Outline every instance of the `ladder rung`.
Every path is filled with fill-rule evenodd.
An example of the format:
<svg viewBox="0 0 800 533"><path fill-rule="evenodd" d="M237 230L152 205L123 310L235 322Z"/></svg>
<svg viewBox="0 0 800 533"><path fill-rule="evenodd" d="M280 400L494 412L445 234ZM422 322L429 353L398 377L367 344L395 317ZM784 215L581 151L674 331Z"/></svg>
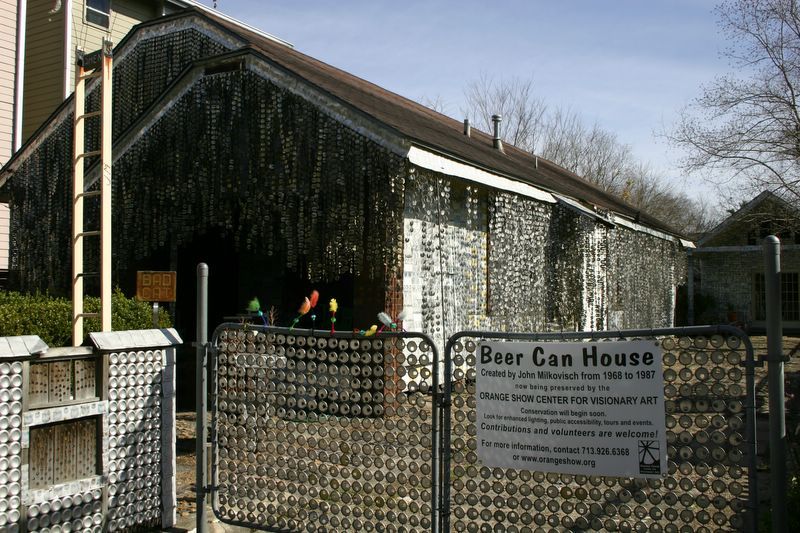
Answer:
<svg viewBox="0 0 800 533"><path fill-rule="evenodd" d="M77 317L92 318L96 318L100 317L100 313L80 313L76 315L76 319Z"/></svg>
<svg viewBox="0 0 800 533"><path fill-rule="evenodd" d="M100 77L102 73L100 70L96 70L80 76L78 76L78 79L83 80L89 79L96 78Z"/></svg>
<svg viewBox="0 0 800 533"><path fill-rule="evenodd" d="M101 155L102 151L100 150L97 150L88 152L76 155L76 159L80 159L83 158L96 156Z"/></svg>
<svg viewBox="0 0 800 533"><path fill-rule="evenodd" d="M94 231L89 231L78 233L77 236L78 238L83 237L98 236L101 234L100 230L92 230Z"/></svg>
<svg viewBox="0 0 800 533"><path fill-rule="evenodd" d="M103 191L96 190L98 191L90 191L82 193L79 193L76 197L76 199L81 198L86 198L100 196L102 192Z"/></svg>
<svg viewBox="0 0 800 533"><path fill-rule="evenodd" d="M88 272L84 273L79 273L75 276L76 278L83 277L96 277L100 276L100 272Z"/></svg>
<svg viewBox="0 0 800 533"><path fill-rule="evenodd" d="M88 118L100 116L102 115L102 111L96 111L92 112L86 113L85 114L78 116L76 120L82 120Z"/></svg>

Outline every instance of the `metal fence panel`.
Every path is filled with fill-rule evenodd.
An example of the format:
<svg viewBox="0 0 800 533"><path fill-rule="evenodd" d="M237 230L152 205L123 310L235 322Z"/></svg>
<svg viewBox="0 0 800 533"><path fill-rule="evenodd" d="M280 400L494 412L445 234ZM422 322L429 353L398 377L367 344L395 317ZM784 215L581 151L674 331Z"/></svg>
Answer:
<svg viewBox="0 0 800 533"><path fill-rule="evenodd" d="M733 327L721 326L637 331L555 334L515 334L491 332L463 332L450 337L445 352L445 403L452 407L443 411L442 513L441 531L506 531L513 532L585 530L655 532L756 531L754 368L753 351L748 336ZM509 468L487 468L478 460L475 386L477 341L483 339L550 341L589 340L614 340L640 338L658 339L663 349L664 395L668 453L668 474L662 479L625 478L549 473Z"/></svg>
<svg viewBox="0 0 800 533"><path fill-rule="evenodd" d="M438 377L439 361L434 345L426 335L414 333L388 333L376 338L344 333L260 327L225 323L217 329L212 340L215 395L212 399L212 500L214 513L224 522L272 531L410 531L431 530L436 522L438 471L434 444L439 441Z"/></svg>

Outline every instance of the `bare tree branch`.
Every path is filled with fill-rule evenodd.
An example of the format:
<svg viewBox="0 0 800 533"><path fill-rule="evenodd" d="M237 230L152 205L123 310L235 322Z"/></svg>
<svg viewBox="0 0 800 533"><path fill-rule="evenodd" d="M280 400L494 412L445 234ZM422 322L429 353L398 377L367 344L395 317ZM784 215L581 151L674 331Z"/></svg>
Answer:
<svg viewBox="0 0 800 533"><path fill-rule="evenodd" d="M733 182L749 194L768 189L791 201L800 201L800 111L798 107L798 92L800 88L800 11L797 0L729 0L716 7L720 26L731 45L724 53L736 73L719 78L701 89L701 93L683 113L667 137L677 145L686 149L688 155L681 164L688 172L709 171L715 183Z"/></svg>
<svg viewBox="0 0 800 533"><path fill-rule="evenodd" d="M478 128L490 133L493 127L491 118L495 113L503 116L503 137L506 142L530 152L537 152L537 135L541 129L547 106L542 100L534 96L533 80L522 80L518 78L496 82L485 75L469 83L465 89L466 110L461 110Z"/></svg>
<svg viewBox="0 0 800 533"><path fill-rule="evenodd" d="M581 176L605 190L620 196L634 206L670 224L681 232L690 233L710 228L714 223L713 210L706 204L693 201L684 194L663 185L663 181L648 165L642 164L635 159L629 146L619 141L616 135L597 124L586 124L574 110L548 107L544 101L536 96L533 80L510 79L495 81L483 75L465 87L466 110L461 110L479 128L489 132L493 127L491 116L496 113L503 116L501 135L504 141L547 159Z"/></svg>

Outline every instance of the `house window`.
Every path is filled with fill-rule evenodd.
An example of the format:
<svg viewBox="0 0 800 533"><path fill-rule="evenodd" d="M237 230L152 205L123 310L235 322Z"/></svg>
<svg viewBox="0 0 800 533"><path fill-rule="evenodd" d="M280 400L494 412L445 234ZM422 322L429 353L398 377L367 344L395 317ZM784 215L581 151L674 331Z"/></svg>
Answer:
<svg viewBox="0 0 800 533"><path fill-rule="evenodd" d="M87 22L101 26L105 28L109 28L110 12L110 6L111 0L87 0L86 5L86 13L85 17Z"/></svg>
<svg viewBox="0 0 800 533"><path fill-rule="evenodd" d="M783 244L800 244L800 231L796 226L796 220L790 219L779 224L777 221L762 221L758 226L751 228L748 234L748 245L758 245L762 244L765 238L770 235L774 235L778 237Z"/></svg>
<svg viewBox="0 0 800 533"><path fill-rule="evenodd" d="M94 358L37 363L30 363L30 377L28 399L30 408L41 408L58 406L67 403L81 403L99 400L99 395L97 362Z"/></svg>
<svg viewBox="0 0 800 533"><path fill-rule="evenodd" d="M29 438L28 482L31 489L45 489L51 486L88 478L98 475L102 466L98 459L102 444L102 415L97 413L100 408L102 386L100 360L93 355L89 356L82 354L76 357L42 359L30 361L27 397L27 407L33 415ZM51 420L58 420L47 424Z"/></svg>
<svg viewBox="0 0 800 533"><path fill-rule="evenodd" d="M800 277L797 272L783 272L780 278L782 313L782 321L800 321ZM755 320L766 320L766 292L765 277L763 273L756 273L754 280L754 294Z"/></svg>
<svg viewBox="0 0 800 533"><path fill-rule="evenodd" d="M102 424L99 416L33 427L30 431L28 476L30 489L45 489L52 486L95 476L100 473L98 458L98 445L101 441L99 437Z"/></svg>
<svg viewBox="0 0 800 533"><path fill-rule="evenodd" d="M798 273L785 273L781 275L782 316L784 321L796 321L800 320L800 299L798 293Z"/></svg>

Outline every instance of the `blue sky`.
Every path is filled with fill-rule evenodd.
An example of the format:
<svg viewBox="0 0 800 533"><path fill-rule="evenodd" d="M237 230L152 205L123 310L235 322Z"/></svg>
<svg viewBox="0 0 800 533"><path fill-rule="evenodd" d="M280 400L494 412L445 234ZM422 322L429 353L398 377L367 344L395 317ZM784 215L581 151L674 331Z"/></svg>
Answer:
<svg viewBox="0 0 800 533"><path fill-rule="evenodd" d="M293 2L266 0L218 0L218 10L291 42L299 50L414 100L440 98L448 115L462 120L463 88L483 73L491 78L533 78L537 95L551 105L572 108L588 122L596 121L632 147L636 157L651 164L673 182L691 192L698 180L686 180L675 167L681 153L653 134L674 122L676 113L698 93L701 86L729 67L719 54L726 45L716 25L715 0L634 0L425 1L309 0Z"/></svg>

